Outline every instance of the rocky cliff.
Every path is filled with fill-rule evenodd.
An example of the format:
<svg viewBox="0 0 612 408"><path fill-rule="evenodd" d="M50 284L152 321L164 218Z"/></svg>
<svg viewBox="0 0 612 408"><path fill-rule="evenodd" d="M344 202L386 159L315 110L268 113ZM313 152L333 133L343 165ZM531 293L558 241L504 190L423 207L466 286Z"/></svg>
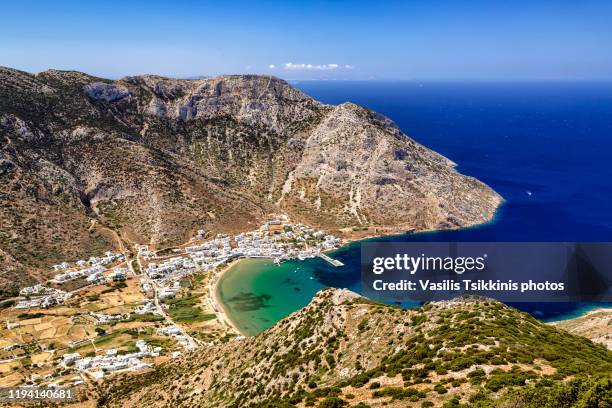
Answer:
<svg viewBox="0 0 612 408"><path fill-rule="evenodd" d="M115 82L76 72L48 71L36 75L0 67L0 253L1 287L13 287L11 281L32 281L55 262L86 256L113 246L111 237L93 225L110 227L128 241L157 244L176 243L203 226L213 231L234 231L253 228L270 212L286 211L294 220L329 229L356 227L443 229L463 227L489 221L503 199L484 184L455 171L452 162L407 137L390 119L350 103L334 107L317 102L279 78L259 76L227 76L203 80L177 80L152 76L127 77Z"/></svg>
<svg viewBox="0 0 612 408"><path fill-rule="evenodd" d="M373 303L346 290L328 289L319 293L308 306L282 320L272 328L254 337L233 341L221 346L197 349L179 359L160 366L147 374L122 377L102 385L99 391L99 407L302 407L306 406L331 407L353 406L358 407L492 407L602 407L612 401L612 353L602 346L546 325L528 315L495 301L479 298L462 298L451 301L433 303L414 310Z"/></svg>

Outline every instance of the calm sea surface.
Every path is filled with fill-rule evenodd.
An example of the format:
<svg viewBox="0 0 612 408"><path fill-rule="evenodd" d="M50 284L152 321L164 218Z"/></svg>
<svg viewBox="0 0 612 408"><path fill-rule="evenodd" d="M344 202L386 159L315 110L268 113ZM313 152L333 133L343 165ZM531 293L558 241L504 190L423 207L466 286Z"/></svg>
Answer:
<svg viewBox="0 0 612 408"><path fill-rule="evenodd" d="M383 82L307 81L294 84L308 94L325 103L336 104L351 101L387 115L409 136L455 161L460 172L476 177L489 185L507 200L491 224L465 230L387 237L379 240L407 241L612 241L612 83L570 82L521 83ZM247 333L254 334L266 329L285 316L308 303L317 290L328 286L345 287L360 292L360 243L352 243L330 255L345 263L345 267L336 268L319 259L285 262L279 268L266 260L248 260L239 263L223 277L218 289L222 300L235 322ZM591 308L610 304L517 303L513 305L543 320L554 320L576 316Z"/></svg>

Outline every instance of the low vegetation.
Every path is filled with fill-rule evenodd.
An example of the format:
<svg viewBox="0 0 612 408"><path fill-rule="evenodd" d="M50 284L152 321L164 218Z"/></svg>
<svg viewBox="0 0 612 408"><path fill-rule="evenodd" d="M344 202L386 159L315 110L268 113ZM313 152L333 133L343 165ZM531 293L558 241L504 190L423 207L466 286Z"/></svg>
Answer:
<svg viewBox="0 0 612 408"><path fill-rule="evenodd" d="M201 322L214 319L217 315L213 314L205 314L200 307L197 306L199 300L199 296L189 296L175 299L165 299L164 304L168 305L168 313L173 321L181 323L190 323Z"/></svg>
<svg viewBox="0 0 612 408"><path fill-rule="evenodd" d="M345 291L327 290L318 295L309 306L295 313L260 335L240 341L234 340L207 353L195 353L133 381L110 383L104 393L103 406L120 406L132 398L155 408L161 392L167 404L178 407L203 406L253 407L334 406L443 407L594 407L607 406L611 393L612 353L603 347L541 323L528 315L493 301L471 298L432 304L410 311L365 300ZM208 384L202 393L189 394L188 390Z"/></svg>

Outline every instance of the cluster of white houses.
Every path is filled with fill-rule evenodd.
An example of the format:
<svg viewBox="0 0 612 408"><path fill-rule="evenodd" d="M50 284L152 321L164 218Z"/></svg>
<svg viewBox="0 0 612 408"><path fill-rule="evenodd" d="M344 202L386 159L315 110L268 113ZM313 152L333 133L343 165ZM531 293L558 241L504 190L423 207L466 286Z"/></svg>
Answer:
<svg viewBox="0 0 612 408"><path fill-rule="evenodd" d="M116 314L109 315L105 314L100 314L91 312L88 314L94 318L94 325L98 326L99 325L103 325L121 321L130 318L130 313Z"/></svg>
<svg viewBox="0 0 612 408"><path fill-rule="evenodd" d="M62 355L62 365L67 368L73 368L79 371L87 373L96 379L104 378L105 374L124 371L137 371L152 367L148 364L143 362L142 359L148 357L157 357L162 349L159 347L151 348L144 340L139 340L134 344L139 351L125 354L118 353L116 349L108 349L104 355L99 355L92 357L83 357L77 352Z"/></svg>
<svg viewBox="0 0 612 408"><path fill-rule="evenodd" d="M186 247L186 256L177 256L158 263L152 262L148 264L146 271L148 277L152 279L175 279L192 273L196 271L208 271L224 265L231 260L239 258L272 258L279 262L285 259L297 258L302 259L316 256L322 252L336 248L341 244L340 239L332 235L327 235L322 231L317 231L302 224L282 224L281 220L277 219L264 224L260 230L242 233L235 236L233 242L230 236L223 234L218 234L214 239L198 244ZM147 248L140 248L141 252L147 254L147 259L155 259ZM278 226L273 232L274 226Z"/></svg>
<svg viewBox="0 0 612 408"><path fill-rule="evenodd" d="M71 297L71 293L63 291L59 289L48 287L40 284L21 289L20 294L28 299L20 301L15 304L14 308L18 309L39 308L48 308L62 303ZM88 283L95 284L102 284L113 281L118 281L126 279L127 275L127 268L116 268L106 277L101 273L107 269L101 265L96 265L87 269L56 275L52 281L58 282L62 282L85 276Z"/></svg>
<svg viewBox="0 0 612 408"><path fill-rule="evenodd" d="M43 308L48 308L57 304L61 304L62 303L71 297L71 293L38 284L34 286L23 288L20 292L21 295L27 297L27 299L17 302L14 307L16 309Z"/></svg>
<svg viewBox="0 0 612 408"><path fill-rule="evenodd" d="M23 296L42 296L46 295L51 294L56 291L56 289L50 288L45 286L41 284L37 284L29 287L25 287L20 290L20 295Z"/></svg>
<svg viewBox="0 0 612 408"><path fill-rule="evenodd" d="M86 277L86 282L93 284L102 284L109 283L115 281L124 281L127 277L128 269L126 268L116 267L105 277L102 272L106 269L104 269L96 272Z"/></svg>
<svg viewBox="0 0 612 408"><path fill-rule="evenodd" d="M151 263L148 265L147 274L151 279L161 278L171 273L176 272L184 271L186 273L192 273L196 270L196 266L192 259L185 257L174 257L158 264L154 263Z"/></svg>
<svg viewBox="0 0 612 408"><path fill-rule="evenodd" d="M166 282L166 284L162 286L158 292L158 298L161 299L174 298L176 295L180 290L180 281L176 280L172 282Z"/></svg>
<svg viewBox="0 0 612 408"><path fill-rule="evenodd" d="M157 334L159 335L172 337L173 339L177 341L180 347L188 350L193 349L194 345L178 326L173 325L169 325L164 327L157 330Z"/></svg>
<svg viewBox="0 0 612 408"><path fill-rule="evenodd" d="M69 270L65 272L56 274L53 279L56 282L63 282L83 277L86 277L89 282L93 282L100 278L102 273L106 270L105 266L114 262L124 260L124 255L120 253L113 253L109 251L105 253L105 256L99 258L97 257L91 257L88 261L80 260L76 262L75 270L70 270L70 265L65 262L61 264L55 265L53 267L55 271Z"/></svg>
<svg viewBox="0 0 612 408"><path fill-rule="evenodd" d="M148 314L161 315L161 314L158 309L154 302L149 300L150 301L146 301L143 305L137 307L134 311L135 314L140 315Z"/></svg>
<svg viewBox="0 0 612 408"><path fill-rule="evenodd" d="M148 245L144 244L145 245L137 245L136 248L138 252L138 256L143 258L144 260L148 260L154 258L155 258L155 254L152 250L151 252Z"/></svg>

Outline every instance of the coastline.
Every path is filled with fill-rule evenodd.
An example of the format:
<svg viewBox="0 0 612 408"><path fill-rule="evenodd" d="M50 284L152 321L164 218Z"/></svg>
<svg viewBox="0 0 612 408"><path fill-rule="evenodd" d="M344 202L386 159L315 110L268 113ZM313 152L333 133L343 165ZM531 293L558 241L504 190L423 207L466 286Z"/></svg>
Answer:
<svg viewBox="0 0 612 408"><path fill-rule="evenodd" d="M577 310L575 314L565 316L561 318L552 320L545 320L544 322L548 324L555 325L565 322L587 317L603 312L608 312L612 311L612 306L607 307L599 305L595 305L593 306L588 306Z"/></svg>
<svg viewBox="0 0 612 408"><path fill-rule="evenodd" d="M220 270L216 271L209 285L209 299L212 308L215 312L220 323L225 326L231 331L242 336L248 336L250 335L242 331L223 302L220 297L220 289L219 285L225 274L240 263L253 258L240 258L230 262ZM328 254L343 249L352 244L379 238L405 235L410 228L403 229L399 227L373 227L374 229L379 228L389 233L383 233L385 232L364 235L360 236L357 234L342 239L342 244L335 249L322 252ZM490 220L484 223L464 227L450 230L460 230L472 228L479 228L494 223L497 218L501 204ZM423 229L421 230L412 230L409 234L414 234L433 233L445 230L429 229Z"/></svg>
<svg viewBox="0 0 612 408"><path fill-rule="evenodd" d="M219 288L219 284L223 276L231 269L241 262L251 258L240 258L232 262L216 273L212 286L210 296L213 307L222 323L227 326L234 332L240 335L249 336L239 328L239 326L220 298ZM379 233L368 234L359 236L359 233L342 239L342 243L338 248L323 252L329 254L344 249L350 245L359 242L364 242L375 239L405 235L409 229L404 229L397 227L389 228L377 227L373 227L374 229L379 228L383 230ZM497 209L490 220L483 223L454 229L445 230L431 229L413 230L409 234L427 234L448 231L458 231L482 228L495 223L499 218L507 202L505 199ZM554 320L540 320L543 322L549 324L582 318L598 311L607 311L612 310L612 306L608 308L600 305L595 305L588 307L577 309L574 314L570 314Z"/></svg>
<svg viewBox="0 0 612 408"><path fill-rule="evenodd" d="M225 326L231 331L241 336L245 336L248 335L241 331L229 312L225 307L219 296L219 283L225 273L242 261L248 258L240 258L229 263L220 270L216 272L209 284L209 300L214 311L220 323Z"/></svg>
<svg viewBox="0 0 612 408"><path fill-rule="evenodd" d="M223 324L236 333L243 336L249 336L241 330L225 306L220 297L220 290L219 285L225 274L240 263L253 258L240 258L230 262L220 270L216 271L209 285L209 300L213 309L217 315L218 320ZM342 243L338 248L323 252L327 254L341 249L353 243L374 239L386 236L403 235L400 233L395 234L379 234L353 238L351 237L343 239ZM432 232L436 230L423 230L421 231L415 231L415 233ZM272 258L264 258L267 259L274 259Z"/></svg>

